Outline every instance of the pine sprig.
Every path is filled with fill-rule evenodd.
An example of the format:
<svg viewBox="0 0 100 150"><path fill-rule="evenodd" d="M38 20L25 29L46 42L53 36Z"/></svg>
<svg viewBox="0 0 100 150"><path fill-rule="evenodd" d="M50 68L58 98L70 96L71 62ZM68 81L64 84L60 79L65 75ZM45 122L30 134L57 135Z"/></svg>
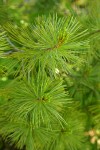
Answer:
<svg viewBox="0 0 100 150"><path fill-rule="evenodd" d="M27 150L36 149L42 149L46 145L46 141L50 143L52 138L57 134L54 130L54 123L58 124L58 127L64 128L67 124L63 115L64 114L66 109L70 107L71 107L72 102L68 94L65 90L65 86L63 85L63 81L55 80L51 80L49 76L48 78L45 72L42 76L40 71L37 75L33 75L33 77L29 79L25 78L19 82L19 81L13 82L15 83L10 86L14 87L14 88L12 92L9 93L10 97L8 102L4 103L0 106L0 134L5 138L12 141L12 144L16 142L17 147L21 149L25 145ZM3 127L2 124L6 124Z"/></svg>
<svg viewBox="0 0 100 150"><path fill-rule="evenodd" d="M25 71L28 67L31 71L34 67L39 59L44 68L47 68L54 73L55 72L55 68L60 68L63 70L67 71L67 67L66 67L68 63L77 64L79 64L83 62L83 56L79 59L80 56L86 54L87 51L89 47L89 42L86 38L88 34L88 33L87 29L84 29L80 23L73 17L65 18L59 18L56 16L52 16L54 17L49 16L48 18L42 18L38 20L36 25L34 25L29 28L20 27L15 28L12 24L8 24L4 26L4 27L8 34L8 36L10 40L15 46L19 51L16 53L12 54L12 57L17 58L21 63L21 61L23 57Z"/></svg>
<svg viewBox="0 0 100 150"><path fill-rule="evenodd" d="M14 119L15 117L26 118L26 120L30 121L34 126L41 126L41 124L44 124L49 127L51 126L52 122L56 120L57 121L63 126L63 124L67 124L66 123L62 116L62 113L64 109L64 107L70 103L71 103L70 98L69 100L68 95L64 90L64 86L62 85L62 81L50 81L45 75L44 77L38 76L40 77L30 79L29 83L28 84L27 80L23 81L20 81L16 86L11 97L13 98L13 99L9 101L7 105L3 106L7 111L7 113L6 115L10 116L10 118ZM15 109L16 107L16 111Z"/></svg>

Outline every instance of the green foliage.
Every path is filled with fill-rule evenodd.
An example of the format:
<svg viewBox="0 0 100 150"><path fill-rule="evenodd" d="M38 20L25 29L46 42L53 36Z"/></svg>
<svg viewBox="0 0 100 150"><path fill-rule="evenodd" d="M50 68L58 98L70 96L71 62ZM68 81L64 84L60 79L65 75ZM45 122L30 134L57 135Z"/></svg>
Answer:
<svg viewBox="0 0 100 150"><path fill-rule="evenodd" d="M84 37L87 37L88 33L87 29L84 29L80 23L74 17L62 18L58 18L57 15L52 17L50 16L49 15L48 19L44 18L44 17L37 20L37 24L27 28L28 27L14 27L14 25L10 24L5 25L4 27L7 32L9 38L12 46L16 52L11 55L11 57L17 58L19 62L24 64L24 70L26 71L27 67L30 71L36 66L39 60L43 68L47 68L50 72L55 72L55 68L61 69L61 70L66 72L69 68L68 64L72 64L72 66L82 64L84 61L84 56L89 48L89 41Z"/></svg>
<svg viewBox="0 0 100 150"><path fill-rule="evenodd" d="M0 26L0 53L5 50L9 50L9 48L6 38L5 31L3 31L3 30Z"/></svg>
<svg viewBox="0 0 100 150"><path fill-rule="evenodd" d="M90 104L94 104L99 100L100 96L100 90L99 86L100 82L100 63L97 63L97 64L90 66L86 66L79 70L78 69L80 68L77 68L77 70L73 72L74 77L70 78L71 81L73 81L73 83L69 85L69 89L70 93L74 98L75 99L79 101L80 101L82 106L88 106Z"/></svg>
<svg viewBox="0 0 100 150"><path fill-rule="evenodd" d="M84 4L77 2L55 0L47 1L43 0L37 1L11 1L2 1L3 6L1 10L0 21L1 19L0 34L0 134L4 140L8 142L15 147L19 149L34 150L99 150L99 134L92 131L96 130L100 130L99 118L100 118L100 45L100 17L98 12L100 12L99 5L99 0L95 0L95 8L94 5L94 1L90 3L90 2ZM84 7L81 13L77 15L82 7ZM82 13L85 12L86 16ZM30 11L34 8L34 11ZM31 12L29 15L28 11Z"/></svg>

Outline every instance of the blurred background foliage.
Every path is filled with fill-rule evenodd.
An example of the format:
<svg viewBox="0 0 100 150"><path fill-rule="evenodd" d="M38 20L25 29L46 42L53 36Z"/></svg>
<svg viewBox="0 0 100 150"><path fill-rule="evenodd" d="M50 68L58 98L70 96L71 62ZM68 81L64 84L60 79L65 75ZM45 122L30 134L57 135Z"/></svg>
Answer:
<svg viewBox="0 0 100 150"><path fill-rule="evenodd" d="M75 16L79 19L90 32L91 36L90 37L90 44L91 50L88 57L87 58L88 64L82 68L80 67L81 68L76 67L73 71L72 75L67 75L63 73L62 74L63 77L68 89L71 96L74 100L80 102L80 106L83 112L87 114L88 118L85 136L87 136L90 145L89 149L87 146L86 150L99 150L100 148L100 124L98 120L100 120L100 34L98 34L100 31L100 0L0 0L0 18L2 25L5 21L5 24L9 19L16 25L23 26L27 27L28 26L36 20L36 18L46 15L57 13L59 17L60 16L69 16L73 14ZM9 96L9 91L7 91L5 87L6 87L9 82L14 78L14 72L13 63L15 66L16 62L17 61L12 61L12 66L11 63L2 56L0 59L0 94L0 103L2 103L2 95L5 95L5 93ZM0 150L15 150L14 146L12 147L11 148L10 143L4 142L1 137L0 140Z"/></svg>
<svg viewBox="0 0 100 150"><path fill-rule="evenodd" d="M11 18L13 18L13 21L16 21L16 23L20 23L26 25L29 23L34 21L34 17L40 16L43 15L47 15L51 13L57 13L62 16L65 16L70 14L70 9L71 11L75 10L77 14L86 13L86 10L83 9L88 6L89 0L16 0L1 0L1 5L3 4L5 8L6 6L8 10L7 15Z"/></svg>

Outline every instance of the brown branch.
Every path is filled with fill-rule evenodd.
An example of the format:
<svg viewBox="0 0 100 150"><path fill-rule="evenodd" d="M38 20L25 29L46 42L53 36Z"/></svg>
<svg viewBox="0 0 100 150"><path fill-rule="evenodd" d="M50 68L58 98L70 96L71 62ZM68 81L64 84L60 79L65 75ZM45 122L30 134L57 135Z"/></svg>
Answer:
<svg viewBox="0 0 100 150"><path fill-rule="evenodd" d="M53 45L55 46L51 48L47 48L46 50L52 50L56 48L59 48L62 44L64 41L64 39L60 38L58 44L57 45Z"/></svg>

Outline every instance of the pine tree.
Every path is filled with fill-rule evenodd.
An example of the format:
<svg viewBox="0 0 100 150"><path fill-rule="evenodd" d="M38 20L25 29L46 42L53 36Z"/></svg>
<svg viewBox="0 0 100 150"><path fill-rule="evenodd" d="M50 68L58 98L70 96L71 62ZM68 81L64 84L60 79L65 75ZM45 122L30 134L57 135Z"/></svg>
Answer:
<svg viewBox="0 0 100 150"><path fill-rule="evenodd" d="M70 6L69 14L67 17L56 14L50 14L47 16L44 15L36 18L33 24L29 24L28 26L16 25L16 20L15 22L9 19L5 21L4 19L6 15L4 8L3 11L4 17L0 17L2 21L0 28L0 65L1 67L0 72L2 81L0 87L0 134L4 140L10 143L19 149L32 150L86 150L99 149L99 139L100 133L99 129L100 105L99 98L100 100L100 55L99 44L100 38L99 34L100 30L100 18L98 14L99 10L98 5L99 0L96 0L95 6L96 10L94 14L94 2L88 5L87 9L90 13L87 18L78 16ZM7 80L3 85L2 80ZM89 140L96 145L90 144ZM4 76L8 77L8 81L5 77Z"/></svg>

